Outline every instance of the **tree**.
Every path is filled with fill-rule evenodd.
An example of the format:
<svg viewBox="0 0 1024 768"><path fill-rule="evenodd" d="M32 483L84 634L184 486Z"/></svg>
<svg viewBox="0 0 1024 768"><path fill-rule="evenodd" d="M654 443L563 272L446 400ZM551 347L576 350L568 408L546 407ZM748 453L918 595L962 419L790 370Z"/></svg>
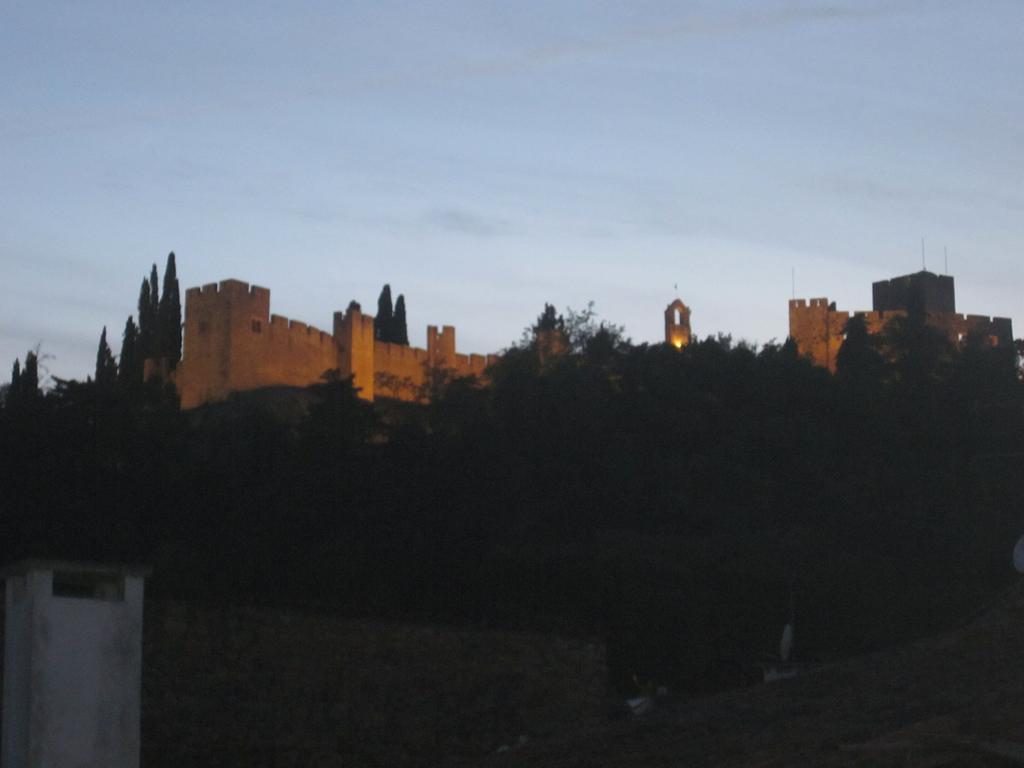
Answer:
<svg viewBox="0 0 1024 768"><path fill-rule="evenodd" d="M894 317L886 325L881 339L885 356L889 361L893 379L910 399L930 388L931 384L946 378L950 370L955 348L944 332L929 325L925 314L911 308L906 315Z"/></svg>
<svg viewBox="0 0 1024 768"><path fill-rule="evenodd" d="M377 315L375 321L375 338L380 341L387 342L393 341L392 335L393 323L393 309L390 285L386 283L382 289L378 301Z"/></svg>
<svg viewBox="0 0 1024 768"><path fill-rule="evenodd" d="M169 369L173 370L181 357L182 330L179 282L176 276L175 253L171 252L168 256L164 274L163 293L159 301L157 313L160 342L155 356L166 358L169 364Z"/></svg>
<svg viewBox="0 0 1024 768"><path fill-rule="evenodd" d="M837 354L836 363L836 372L838 377L855 383L880 382L884 366L884 361L878 347L878 339L869 333L864 316L854 314L847 322L844 329L845 339Z"/></svg>
<svg viewBox="0 0 1024 768"><path fill-rule="evenodd" d="M138 302L138 314L139 320L136 351L135 356L141 362L153 354L157 317L152 310L151 291L150 282L144 279L141 286Z"/></svg>
<svg viewBox="0 0 1024 768"><path fill-rule="evenodd" d="M12 368L12 380L7 392L6 401L8 405L18 404L32 401L40 395L38 369L38 352L29 350L26 355L24 367L17 358Z"/></svg>
<svg viewBox="0 0 1024 768"><path fill-rule="evenodd" d="M585 351L593 339L599 335L604 336L604 342L616 348L629 342L624 336L625 330L623 326L597 320L598 315L594 307L594 301L589 301L585 309L577 311L569 307L564 321L559 317L561 323L568 340L570 350L575 353L580 353Z"/></svg>
<svg viewBox="0 0 1024 768"><path fill-rule="evenodd" d="M118 371L117 366L106 339L106 327L104 326L101 333L98 347L95 370L95 380L98 387L102 389L108 389L114 386L118 378Z"/></svg>
<svg viewBox="0 0 1024 768"><path fill-rule="evenodd" d="M20 378L20 388L23 395L27 398L33 397L39 395L38 358L36 351L29 351L26 355L25 365Z"/></svg>
<svg viewBox="0 0 1024 768"><path fill-rule="evenodd" d="M129 316L126 322L122 338L121 353L118 368L118 382L124 389L130 389L141 383L142 375L142 360L138 354L138 331L132 316Z"/></svg>
<svg viewBox="0 0 1024 768"><path fill-rule="evenodd" d="M545 302L544 309L533 326L532 329L535 334L541 332L559 330L564 330L565 322L563 317L557 314L555 307Z"/></svg>
<svg viewBox="0 0 1024 768"><path fill-rule="evenodd" d="M405 346L409 346L406 315L406 308L404 295L400 294L397 299L395 306L392 322L392 343L399 344Z"/></svg>
<svg viewBox="0 0 1024 768"><path fill-rule="evenodd" d="M150 310L153 316L158 318L159 298L159 290L158 273L156 263L152 264L149 278L150 288Z"/></svg>

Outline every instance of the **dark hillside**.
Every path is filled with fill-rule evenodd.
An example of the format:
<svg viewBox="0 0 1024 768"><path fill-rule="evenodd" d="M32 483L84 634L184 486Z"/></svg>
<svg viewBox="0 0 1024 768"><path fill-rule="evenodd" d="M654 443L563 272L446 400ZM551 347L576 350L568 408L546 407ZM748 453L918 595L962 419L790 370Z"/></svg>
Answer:
<svg viewBox="0 0 1024 768"><path fill-rule="evenodd" d="M797 678L704 698L677 698L644 718L594 727L524 745L513 755L498 755L483 764L490 766L530 765L547 768L693 766L958 766L1011 766L1024 760L1024 668L1019 650L1024 642L1024 586L1018 583L998 600L996 606L963 627L900 648L822 667Z"/></svg>
<svg viewBox="0 0 1024 768"><path fill-rule="evenodd" d="M565 342L540 348L530 339L507 352L483 387L439 375L430 405L366 404L344 379L309 389L249 393L183 414L167 389L64 381L48 393L19 391L0 408L1 558L48 557L152 563L150 594L159 599L325 610L335 615L600 637L607 647L610 683L624 695L653 685L696 694L751 683L766 656L776 653L782 624L795 620L797 661L826 662L899 644L953 626L1009 583L1006 554L1024 526L1024 487L1019 481L1024 445L1024 399L1012 352L971 343L959 350L909 320L860 349L845 347L835 377L799 358L792 343L753 349L725 338L699 340L682 349L632 344L588 315L570 327Z"/></svg>

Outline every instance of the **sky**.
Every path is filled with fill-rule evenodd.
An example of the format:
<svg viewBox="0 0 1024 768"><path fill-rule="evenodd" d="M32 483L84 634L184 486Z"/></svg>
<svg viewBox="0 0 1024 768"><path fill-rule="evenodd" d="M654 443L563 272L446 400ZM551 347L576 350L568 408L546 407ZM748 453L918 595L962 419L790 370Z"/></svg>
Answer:
<svg viewBox="0 0 1024 768"><path fill-rule="evenodd" d="M635 343L663 340L663 310L677 294L690 306L696 335L726 333L758 344L786 338L788 298L826 296L842 309L871 309L871 281L916 271L923 265L955 275L958 311L1011 317L1024 324L1024 45L1024 4L1018 0L749 0L590 2L453 0L347 2L0 0L0 381L7 381L12 360L39 346L50 375L79 378L92 374L100 329L106 325L115 352L148 268L174 250L182 289L231 277L271 288L271 311L330 330L332 314L354 299L372 313L384 282L406 297L411 343L423 347L427 324L456 325L459 352L496 352L516 341L547 303L579 309L593 301L600 318L622 325Z"/></svg>

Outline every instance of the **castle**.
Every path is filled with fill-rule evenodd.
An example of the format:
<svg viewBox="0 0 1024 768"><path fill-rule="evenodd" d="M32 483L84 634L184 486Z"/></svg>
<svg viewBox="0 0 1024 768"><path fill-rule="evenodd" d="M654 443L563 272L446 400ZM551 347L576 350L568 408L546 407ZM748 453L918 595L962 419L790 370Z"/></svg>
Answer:
<svg viewBox="0 0 1024 768"><path fill-rule="evenodd" d="M346 311L334 313L332 333L270 313L270 290L230 279L186 290L183 358L169 377L179 392L182 409L226 399L232 392L279 386L307 387L322 382L329 371L352 379L360 397L372 401L378 396L407 401L423 400L435 373L453 377L482 377L498 355L458 354L454 326L427 326L427 349L380 341L375 336L375 317L363 313L358 303L352 301ZM993 345L1013 344L1011 319L956 313L953 277L923 271L873 283L873 310L853 313L864 318L869 333L879 333L890 319L920 308L928 324L944 332L953 343L961 343L968 335L980 335ZM793 299L789 302L789 333L803 356L833 372L851 312L839 311L827 298ZM690 310L678 297L664 310L665 343L679 349L691 344Z"/></svg>
<svg viewBox="0 0 1024 768"><path fill-rule="evenodd" d="M891 318L905 315L912 309L923 311L928 325L940 330L954 343L961 343L968 335L981 335L992 346L1013 345L1011 320L1007 318L960 314L956 312L953 277L923 271L873 283L873 311L858 311L853 314L864 318L869 333L878 334ZM789 301L789 336L794 339L801 354L809 358L817 365L835 371L838 352L845 338L845 327L852 313L838 310L827 298L793 299Z"/></svg>
<svg viewBox="0 0 1024 768"><path fill-rule="evenodd" d="M231 279L186 290L182 359L173 372L156 371L148 360L149 370L171 379L178 391L182 408L188 409L227 398L232 392L279 386L306 387L323 382L326 373L335 370L340 377L351 377L360 397L372 401L378 396L407 401L421 400L434 372L454 377L482 376L498 355L458 354L454 326L427 326L427 349L383 342L375 338L375 317L363 313L358 303L352 302L345 312L334 312L332 333L270 313L270 290ZM665 341L678 349L690 343L690 310L678 298L665 309Z"/></svg>
<svg viewBox="0 0 1024 768"><path fill-rule="evenodd" d="M495 355L457 354L454 326L427 327L427 349L383 342L375 338L374 317L363 313L354 301L345 312L335 312L331 334L301 322L270 313L270 290L233 279L186 290L182 361L169 376L179 391L182 408L193 408L208 402L226 399L231 392L275 386L307 387L324 381L325 372L336 371L343 377L352 376L361 397L372 401L377 395L408 401L418 400L432 370L441 370L452 376L479 376L497 359Z"/></svg>

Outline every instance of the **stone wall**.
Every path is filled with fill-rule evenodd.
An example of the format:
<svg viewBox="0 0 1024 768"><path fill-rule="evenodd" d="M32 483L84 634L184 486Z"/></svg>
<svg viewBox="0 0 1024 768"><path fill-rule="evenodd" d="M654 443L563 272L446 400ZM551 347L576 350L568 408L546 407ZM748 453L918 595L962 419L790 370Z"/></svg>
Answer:
<svg viewBox="0 0 1024 768"><path fill-rule="evenodd" d="M270 290L235 280L227 280L186 291L183 357L173 377L180 394L183 408L191 408L208 401L225 399L230 393L268 386L307 386L320 381L324 372L338 367L338 352L332 335L301 322L270 314Z"/></svg>
<svg viewBox="0 0 1024 768"><path fill-rule="evenodd" d="M808 300L794 299L789 301L789 334L796 342L801 355L810 358L813 363L834 372L837 354L843 340L843 330L849 318L849 312L839 312L829 306L828 298L813 298Z"/></svg>
<svg viewBox="0 0 1024 768"><path fill-rule="evenodd" d="M186 290L183 359L170 377L178 389L183 409L193 408L207 402L225 400L232 392L279 386L305 387L322 382L325 371L338 370L342 376L352 376L361 397L373 401L379 387L380 395L405 400L420 399L429 369L443 369L455 376L481 376L497 356L457 354L454 326L427 327L427 350L375 341L373 316L363 314L358 304L352 303L346 312L335 312L331 334L301 322L270 314L270 290L233 279ZM151 360L147 362L150 373L158 370Z"/></svg>
<svg viewBox="0 0 1024 768"><path fill-rule="evenodd" d="M789 301L789 335L794 339L801 354L817 365L835 371L838 352L845 338L844 329L852 313L836 310L825 297L808 299L794 299ZM925 315L927 324L945 333L952 343L959 344L972 334L980 335L992 346L1011 345L1013 341L1011 321L1007 318L960 314L952 312L930 312ZM879 334L892 318L907 315L903 310L854 312L858 316L864 318L868 333Z"/></svg>

